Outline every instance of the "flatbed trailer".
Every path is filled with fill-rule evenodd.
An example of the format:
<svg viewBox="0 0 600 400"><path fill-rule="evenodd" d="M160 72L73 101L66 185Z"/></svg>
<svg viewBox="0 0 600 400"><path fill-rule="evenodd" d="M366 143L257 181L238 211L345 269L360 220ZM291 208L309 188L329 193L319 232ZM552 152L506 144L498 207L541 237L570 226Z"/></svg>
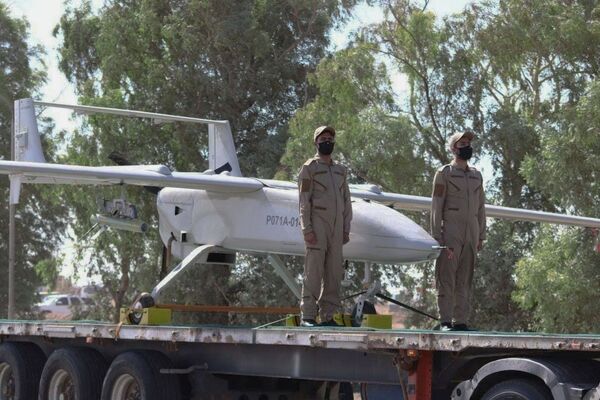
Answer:
<svg viewBox="0 0 600 400"><path fill-rule="evenodd" d="M367 328L310 328L275 326L257 328L222 326L149 326L86 322L18 321L0 320L0 399L35 399L39 388L39 399L206 399L302 399L319 398L408 399L412 400L439 399L577 399L592 400L600 397L600 335L578 335L484 332L444 332L425 330L379 330Z"/></svg>

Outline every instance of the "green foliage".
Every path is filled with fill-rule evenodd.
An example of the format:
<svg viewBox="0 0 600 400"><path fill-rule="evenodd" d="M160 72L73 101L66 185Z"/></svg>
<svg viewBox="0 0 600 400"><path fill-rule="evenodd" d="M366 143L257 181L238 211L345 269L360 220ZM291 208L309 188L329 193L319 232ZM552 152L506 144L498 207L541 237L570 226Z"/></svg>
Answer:
<svg viewBox="0 0 600 400"><path fill-rule="evenodd" d="M40 283L34 267L39 261L51 259L64 226L65 207L57 200L52 189L25 185L21 193L20 203L16 209L15 266L15 289L17 314L24 317L32 303L36 301L35 290ZM10 159L12 114L13 102L18 99L34 96L45 80L45 73L40 58L43 53L42 48L27 45L29 24L24 20L12 18L5 3L0 2L0 156L5 159ZM8 260L8 197L9 193L8 179L3 178L0 182L0 225L5 228L0 232L0 259ZM3 278L0 285L0 316L6 316L8 300L8 263L4 261L0 263L0 274ZM53 127L47 119L40 129L48 155L52 156L53 150L50 140ZM39 62L40 68L32 67Z"/></svg>
<svg viewBox="0 0 600 400"><path fill-rule="evenodd" d="M533 316L528 329L562 333L583 333L598 332L599 317L596 309L600 296L600 254L593 252L593 240L590 234L575 228L561 229L545 228L533 247L532 255L519 261L515 270L518 290L513 294L515 299L525 310L530 310Z"/></svg>
<svg viewBox="0 0 600 400"><path fill-rule="evenodd" d="M287 121L296 108L307 99L305 77L324 54L330 27L347 15L347 8L353 5L353 1L322 0L318 3L291 1L218 1L196 0L183 5L172 1L148 2L110 2L95 16L87 4L64 15L56 32L63 35L64 44L61 49L61 68L76 85L86 102L104 99L104 103L123 104L133 108L230 120L232 124L244 174L272 177L283 149ZM158 152L146 146L145 156L155 162L172 154L185 161L169 160L182 170L204 165L196 150L206 144L204 135L191 135L181 126L172 139L165 142L164 138L171 135L146 135L153 143L165 143Z"/></svg>
<svg viewBox="0 0 600 400"><path fill-rule="evenodd" d="M317 70L310 80L319 93L311 103L297 112L290 124L290 133L286 153L282 159L287 172L283 177L293 180L300 165L315 154L312 133L316 127L327 124L336 128L336 146L335 155L338 160L349 167L355 181L376 183L389 190L395 191L410 190L417 193L428 192L426 162L417 150L418 137L415 130L405 118L394 116L396 110L387 73L384 65L376 62L371 45L359 44L348 48L321 62ZM388 168L393 163L395 170Z"/></svg>
<svg viewBox="0 0 600 400"><path fill-rule="evenodd" d="M37 275L43 284L47 286L49 291L53 291L56 284L56 281L60 273L60 265L62 260L55 258L51 258L42 260L36 263L34 267Z"/></svg>
<svg viewBox="0 0 600 400"><path fill-rule="evenodd" d="M529 157L524 165L523 172L534 185L550 195L552 199L564 209L574 209L583 214L594 216L600 215L600 189L596 183L599 178L598 173L598 167L600 160L600 144L598 140L600 129L600 86L599 82L593 82L589 87L587 92L575 107L566 107L556 123L544 125L541 132L542 150L539 154Z"/></svg>
<svg viewBox="0 0 600 400"><path fill-rule="evenodd" d="M514 296L523 307L531 310L534 316L533 328L554 331L597 332L598 321L592 305L599 301L595 298L600 256L592 251L595 242L589 232L583 232L579 229L568 229L554 230L546 229L537 239L530 256L522 259L517 268L519 290ZM600 213L600 190L597 185L600 156L600 146L598 140L598 132L600 128L600 86L594 81L576 105L563 107L555 123L543 125L541 132L541 153L535 156L527 157L522 172L533 184L549 196L559 209L568 210L572 213L598 217Z"/></svg>

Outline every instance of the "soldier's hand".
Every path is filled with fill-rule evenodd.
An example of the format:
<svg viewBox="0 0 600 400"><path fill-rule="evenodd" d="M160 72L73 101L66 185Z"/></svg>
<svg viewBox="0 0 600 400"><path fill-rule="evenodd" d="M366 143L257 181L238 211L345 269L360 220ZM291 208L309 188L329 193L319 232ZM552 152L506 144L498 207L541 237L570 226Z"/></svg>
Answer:
<svg viewBox="0 0 600 400"><path fill-rule="evenodd" d="M315 233L314 232L311 232L304 234L304 239L306 243L312 245L316 245L317 243L317 238Z"/></svg>
<svg viewBox="0 0 600 400"><path fill-rule="evenodd" d="M481 251L483 247L483 240L479 240L477 247L477 251Z"/></svg>
<svg viewBox="0 0 600 400"><path fill-rule="evenodd" d="M453 248L447 248L446 251L447 256L450 260L454 258L454 255Z"/></svg>
<svg viewBox="0 0 600 400"><path fill-rule="evenodd" d="M350 239L349 237L349 233L344 233L343 241L343 245L344 244L348 243Z"/></svg>

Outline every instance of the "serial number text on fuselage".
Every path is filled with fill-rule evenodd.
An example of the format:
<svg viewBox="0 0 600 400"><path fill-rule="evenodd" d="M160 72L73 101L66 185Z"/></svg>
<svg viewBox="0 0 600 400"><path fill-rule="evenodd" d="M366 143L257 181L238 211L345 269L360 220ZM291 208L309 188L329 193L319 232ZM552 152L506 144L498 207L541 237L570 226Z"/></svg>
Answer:
<svg viewBox="0 0 600 400"><path fill-rule="evenodd" d="M300 227L300 220L298 216L290 216L270 215L266 215L266 226L279 226Z"/></svg>

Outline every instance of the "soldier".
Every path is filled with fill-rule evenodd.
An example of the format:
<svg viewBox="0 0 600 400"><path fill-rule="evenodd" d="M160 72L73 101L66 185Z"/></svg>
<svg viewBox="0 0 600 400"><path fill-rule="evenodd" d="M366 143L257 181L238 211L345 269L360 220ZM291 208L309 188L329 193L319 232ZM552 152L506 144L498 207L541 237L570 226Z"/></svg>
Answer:
<svg viewBox="0 0 600 400"><path fill-rule="evenodd" d="M315 157L308 160L301 168L298 179L299 191L299 206L301 226L306 248L301 306L303 326L317 326L316 318L319 313L321 325L337 325L332 318L340 307L340 298L339 291L344 272L343 265L342 246L349 241L350 226L352 211L346 168L334 162L331 157L334 146L335 131L332 127L322 126L315 130L313 139L318 152Z"/></svg>
<svg viewBox="0 0 600 400"><path fill-rule="evenodd" d="M476 254L482 247L485 236L486 225L485 208L485 198L481 173L467 164L472 155L471 142L475 135L469 131L454 134L449 138L448 146L454 157L453 162L438 169L435 175L432 196L431 227L432 235L441 245L446 246L436 261L436 285L438 292L438 304L441 323L434 329L462 331L469 330L467 324L470 306L470 297Z"/></svg>

